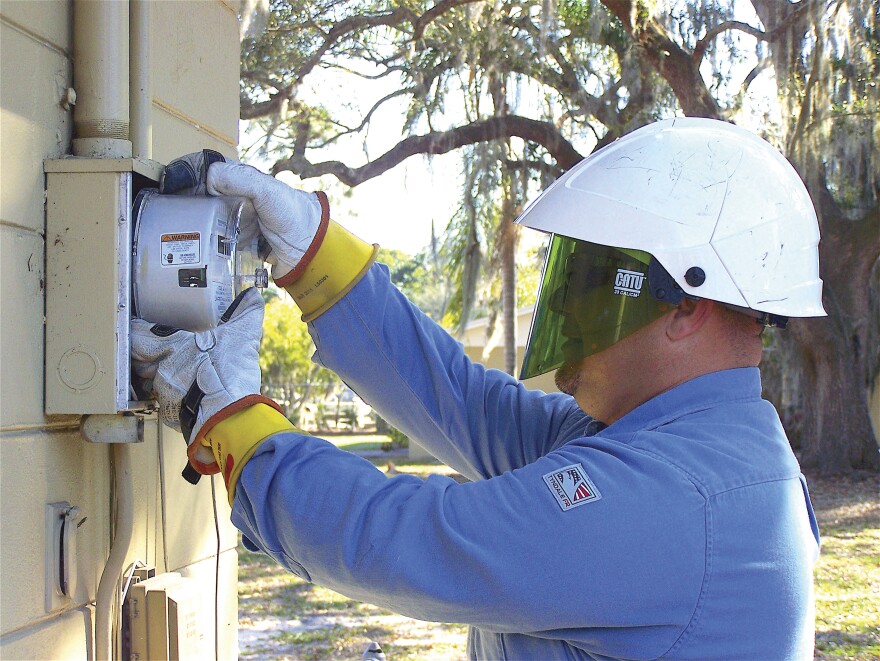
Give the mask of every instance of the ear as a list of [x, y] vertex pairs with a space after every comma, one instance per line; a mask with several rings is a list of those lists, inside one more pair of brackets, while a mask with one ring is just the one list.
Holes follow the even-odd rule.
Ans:
[[666, 336], [672, 341], [678, 341], [689, 337], [703, 328], [715, 311], [716, 302], [706, 299], [693, 300], [685, 298], [670, 315], [666, 328]]

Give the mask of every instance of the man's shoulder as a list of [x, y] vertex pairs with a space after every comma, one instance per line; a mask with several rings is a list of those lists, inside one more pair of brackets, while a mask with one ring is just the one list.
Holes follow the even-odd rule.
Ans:
[[661, 424], [634, 432], [629, 442], [635, 448], [662, 458], [687, 473], [708, 496], [723, 491], [778, 480], [794, 479], [798, 477], [800, 469], [775, 410], [768, 402], [758, 399], [736, 400], [686, 412]]

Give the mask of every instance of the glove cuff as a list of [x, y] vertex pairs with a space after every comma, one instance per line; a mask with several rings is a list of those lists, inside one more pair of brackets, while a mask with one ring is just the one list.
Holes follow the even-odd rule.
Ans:
[[[326, 194], [322, 191], [317, 191], [315, 194], [320, 204], [321, 210], [321, 216], [317, 230], [309, 246], [293, 268], [275, 277], [273, 268], [273, 278], [277, 286], [285, 288], [300, 278], [306, 271], [311, 261], [317, 253], [324, 241], [330, 220], [329, 201]], [[278, 261], [283, 263], [283, 259]]]
[[212, 428], [206, 436], [214, 456], [217, 465], [222, 466], [222, 473], [227, 487], [229, 503], [232, 504], [237, 483], [244, 466], [264, 441], [273, 434], [284, 431], [296, 431], [300, 433], [275, 406], [259, 403], [244, 408], [227, 417]]
[[252, 394], [239, 399], [216, 412], [200, 425], [195, 436], [189, 444], [187, 452], [190, 463], [200, 474], [211, 475], [220, 472], [220, 466], [217, 462], [207, 463], [199, 457], [199, 448], [208, 445], [206, 438], [213, 428], [224, 420], [247, 408], [257, 404], [265, 404], [275, 410], [283, 417], [283, 411], [279, 405], [269, 398], [258, 394]]
[[[328, 223], [322, 240], [297, 278], [276, 280], [277, 284], [284, 286], [302, 312], [302, 321], [309, 322], [319, 316], [347, 294], [366, 273], [378, 255], [378, 245], [366, 243], [349, 232], [333, 220]], [[299, 270], [302, 261], [295, 271]]]

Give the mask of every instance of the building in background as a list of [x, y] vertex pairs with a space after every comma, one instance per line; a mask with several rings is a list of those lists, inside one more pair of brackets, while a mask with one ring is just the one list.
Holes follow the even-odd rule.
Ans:
[[[75, 43], [73, 15], [80, 4], [113, 6], [133, 19], [120, 30], [94, 34], [91, 46], [116, 41], [125, 30], [132, 31], [131, 71], [137, 73], [127, 102], [140, 113], [135, 154], [161, 163], [207, 146], [232, 157], [237, 153], [239, 102], [239, 29], [236, 2], [219, 0], [156, 2], [133, 0], [93, 3], [88, 0], [1, 0], [0, 5], [0, 167], [0, 422], [0, 513], [3, 522], [0, 549], [0, 657], [11, 659], [82, 659], [95, 657], [96, 597], [116, 527], [115, 509], [122, 484], [114, 484], [113, 445], [86, 442], [79, 430], [84, 416], [45, 414], [45, 352], [45, 290], [52, 265], [46, 263], [47, 243], [64, 239], [46, 235], [46, 161], [72, 154], [76, 105], [88, 102], [89, 89], [76, 89], [74, 51], [85, 43]], [[199, 585], [197, 633], [205, 657], [237, 658], [237, 537], [230, 523], [224, 485], [216, 483], [216, 501], [209, 478], [192, 487], [180, 477], [185, 458], [183, 437], [159, 426], [154, 415], [146, 417], [142, 442], [130, 444], [134, 523], [131, 543], [124, 564], [126, 574], [136, 561], [154, 567], [157, 573], [178, 572]], [[66, 595], [57, 591], [58, 543], [50, 520], [52, 503], [66, 503], [76, 511], [68, 523], [64, 566]], [[70, 293], [87, 301], [96, 283], [83, 281]], [[129, 87], [129, 72], [123, 67], [106, 84]], [[121, 618], [113, 614], [114, 633]]]
[[[502, 343], [503, 333], [500, 314], [493, 328], [489, 328], [489, 319], [484, 317], [468, 323], [460, 339], [469, 358], [490, 368], [504, 370], [504, 348]], [[517, 355], [516, 362], [517, 370], [521, 369], [534, 309], [534, 306], [517, 309], [516, 318], [516, 335]], [[547, 392], [557, 392], [554, 380], [554, 371], [522, 382], [530, 389], [535, 389]]]

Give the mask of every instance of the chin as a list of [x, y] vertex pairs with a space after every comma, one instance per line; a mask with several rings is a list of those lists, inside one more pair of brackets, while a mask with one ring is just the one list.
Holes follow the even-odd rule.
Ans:
[[554, 376], [555, 386], [562, 392], [569, 395], [574, 396], [580, 385], [582, 365], [582, 360], [566, 362], [556, 372]]

